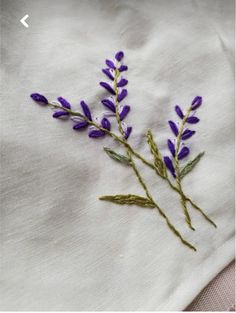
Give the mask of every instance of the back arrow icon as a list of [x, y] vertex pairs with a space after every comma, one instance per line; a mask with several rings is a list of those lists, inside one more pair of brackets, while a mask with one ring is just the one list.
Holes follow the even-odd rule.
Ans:
[[29, 16], [27, 13], [20, 21], [27, 29], [29, 26], [25, 21], [26, 21], [26, 20]]

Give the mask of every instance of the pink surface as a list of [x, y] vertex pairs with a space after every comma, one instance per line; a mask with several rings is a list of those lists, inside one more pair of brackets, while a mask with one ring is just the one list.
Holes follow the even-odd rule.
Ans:
[[220, 273], [212, 280], [186, 309], [186, 311], [235, 311], [235, 261], [233, 261]]

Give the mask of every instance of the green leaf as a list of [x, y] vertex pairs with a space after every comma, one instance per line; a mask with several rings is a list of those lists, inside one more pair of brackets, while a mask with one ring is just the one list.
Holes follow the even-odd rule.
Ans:
[[117, 195], [112, 195], [102, 196], [98, 199], [111, 202], [118, 204], [125, 205], [136, 205], [141, 207], [145, 207], [154, 208], [155, 206], [155, 205], [150, 199], [136, 195], [130, 194], [125, 195], [119, 194]]
[[125, 156], [120, 154], [109, 148], [105, 147], [104, 148], [104, 149], [108, 156], [118, 162], [122, 163], [126, 165], [130, 165], [130, 161], [128, 157]]
[[197, 164], [203, 156], [204, 154], [204, 152], [201, 152], [201, 153], [197, 155], [194, 159], [188, 162], [180, 172], [180, 179], [181, 179], [187, 174], [192, 171], [192, 170]]
[[150, 148], [150, 152], [152, 153], [154, 160], [154, 164], [159, 175], [163, 177], [167, 176], [166, 175], [166, 168], [163, 161], [162, 156], [159, 150], [157, 145], [154, 140], [153, 137], [152, 133], [150, 129], [148, 129], [147, 134], [147, 143], [148, 143]]

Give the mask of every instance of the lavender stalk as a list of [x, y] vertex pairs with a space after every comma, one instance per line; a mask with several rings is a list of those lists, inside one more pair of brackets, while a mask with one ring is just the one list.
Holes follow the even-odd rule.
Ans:
[[[157, 203], [154, 200], [148, 189], [148, 188], [136, 166], [135, 162], [131, 154], [135, 154], [133, 149], [130, 146], [127, 141], [127, 133], [122, 126], [121, 121], [121, 116], [119, 113], [120, 109], [119, 108], [119, 104], [122, 99], [120, 101], [119, 95], [123, 94], [123, 90], [119, 91], [119, 85], [118, 80], [120, 75], [119, 66], [119, 60], [117, 60], [115, 67], [112, 68], [115, 72], [113, 84], [113, 89], [115, 92], [114, 100], [115, 104], [115, 114], [118, 127], [120, 133], [122, 138], [122, 143], [124, 143], [126, 150], [127, 156], [130, 161], [130, 163], [135, 174], [146, 195], [153, 207], [157, 209], [159, 213], [165, 220], [170, 230], [180, 239], [183, 244], [196, 251], [196, 248], [183, 238], [179, 231], [176, 229], [167, 216]], [[110, 200], [108, 195], [104, 197], [100, 197], [100, 200]], [[127, 92], [125, 89], [125, 93], [127, 96]], [[127, 79], [125, 86], [128, 82]]]
[[187, 163], [184, 168], [180, 169], [180, 163], [183, 159], [189, 155], [190, 149], [186, 146], [185, 146], [184, 142], [193, 136], [196, 132], [187, 128], [189, 124], [195, 124], [200, 121], [195, 115], [197, 109], [201, 106], [202, 102], [202, 98], [198, 96], [193, 99], [193, 100], [185, 115], [182, 110], [178, 105], [175, 108], [176, 113], [181, 120], [179, 128], [177, 126], [173, 121], [169, 121], [169, 125], [176, 138], [175, 142], [169, 139], [167, 141], [169, 149], [173, 159], [168, 156], [164, 156], [164, 161], [167, 168], [170, 172], [176, 181], [176, 186], [173, 186], [167, 175], [166, 178], [170, 186], [174, 189], [176, 189], [180, 196], [180, 200], [185, 217], [185, 219], [190, 229], [195, 230], [192, 224], [191, 220], [186, 203], [190, 202], [192, 206], [196, 209], [216, 228], [216, 224], [204, 213], [202, 209], [195, 204], [191, 199], [184, 194], [182, 186], [182, 179], [187, 173], [191, 171], [203, 155], [205, 153], [200, 153], [195, 159]]

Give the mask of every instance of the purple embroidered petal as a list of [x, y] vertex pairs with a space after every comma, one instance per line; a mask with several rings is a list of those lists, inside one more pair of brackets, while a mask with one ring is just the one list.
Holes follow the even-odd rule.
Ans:
[[194, 135], [195, 133], [196, 132], [188, 129], [186, 129], [182, 134], [181, 139], [184, 140], [188, 139]]
[[80, 122], [72, 127], [74, 128], [72, 129], [76, 130], [80, 130], [85, 128], [89, 125], [88, 124], [86, 121], [82, 121]]
[[38, 93], [32, 93], [30, 96], [33, 100], [42, 104], [43, 104], [47, 105], [48, 103], [48, 102], [47, 98], [42, 95]]
[[58, 97], [57, 99], [61, 104], [64, 108], [69, 109], [71, 109], [71, 105], [70, 104], [67, 100], [62, 97]]
[[118, 70], [119, 70], [119, 72], [127, 71], [128, 70], [128, 66], [124, 65], [121, 65]]
[[102, 71], [106, 76], [112, 80], [114, 80], [114, 77], [108, 68], [104, 69], [102, 69]]
[[121, 51], [120, 51], [116, 53], [115, 57], [118, 62], [120, 62], [124, 56], [124, 53]]
[[102, 137], [106, 134], [102, 131], [100, 130], [90, 130], [88, 134], [89, 137], [92, 138], [97, 138]]
[[192, 117], [188, 117], [186, 121], [187, 123], [194, 124], [198, 123], [200, 120], [200, 119], [194, 116], [190, 116]]
[[127, 85], [128, 84], [128, 80], [124, 79], [122, 79], [117, 83], [117, 87], [123, 87]]
[[173, 157], [175, 157], [175, 146], [171, 140], [169, 138], [167, 142], [168, 143], [168, 147]]
[[113, 89], [108, 83], [104, 82], [100, 82], [100, 85], [112, 94], [115, 95], [115, 91]]
[[69, 113], [64, 111], [58, 111], [53, 114], [53, 118], [58, 118], [65, 117], [69, 115]]
[[132, 127], [129, 126], [129, 128], [128, 126], [125, 132], [125, 139], [128, 139], [132, 131]]
[[87, 104], [83, 101], [81, 101], [80, 104], [84, 113], [85, 116], [91, 121], [92, 121], [92, 118], [90, 110]]
[[175, 110], [178, 116], [182, 119], [184, 118], [184, 115], [181, 109], [177, 104], [175, 107]]
[[109, 60], [106, 60], [105, 62], [108, 67], [114, 69], [116, 69], [115, 64], [114, 65], [113, 61]]
[[183, 147], [178, 155], [178, 159], [181, 160], [187, 156], [190, 152], [189, 148], [187, 147]]
[[104, 99], [100, 101], [102, 102], [102, 104], [113, 112], [115, 113], [116, 112], [116, 108], [114, 103], [108, 99]]
[[196, 110], [197, 108], [201, 106], [202, 102], [202, 97], [198, 96], [196, 96], [193, 100], [191, 106], [192, 106], [192, 110]]
[[119, 112], [120, 119], [121, 121], [125, 119], [125, 118], [129, 112], [130, 110], [130, 106], [126, 105], [122, 108], [122, 109], [120, 113]]
[[107, 118], [103, 118], [101, 122], [101, 126], [106, 129], [109, 130], [111, 129], [111, 125], [109, 120]]
[[126, 97], [128, 93], [126, 89], [123, 89], [120, 94], [119, 94], [117, 98], [118, 102], [120, 102]]
[[169, 125], [171, 129], [175, 135], [176, 136], [178, 136], [178, 129], [176, 125], [173, 121], [169, 120], [171, 121], [168, 121]]
[[164, 157], [164, 162], [166, 166], [173, 176], [175, 179], [176, 177], [175, 170], [171, 159], [167, 156]]

